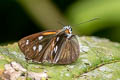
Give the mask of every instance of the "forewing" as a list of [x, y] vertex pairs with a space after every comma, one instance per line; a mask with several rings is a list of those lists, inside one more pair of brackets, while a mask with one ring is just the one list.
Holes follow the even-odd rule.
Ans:
[[51, 38], [51, 40], [47, 42], [47, 44], [42, 52], [43, 54], [41, 57], [41, 53], [37, 56], [35, 56], [37, 57], [33, 59], [36, 61], [38, 61], [44, 63], [42, 62], [47, 62], [51, 63], [53, 59], [53, 56], [52, 55], [55, 44], [55, 41], [56, 37], [55, 36]]
[[59, 54], [59, 49], [60, 51], [61, 46], [66, 38], [65, 36], [64, 38], [65, 34], [61, 32], [62, 33], [60, 33], [57, 35], [56, 35], [53, 37], [52, 38], [48, 43], [48, 44], [45, 50], [44, 49], [44, 54], [42, 58], [40, 59], [39, 55], [36, 59], [41, 61], [42, 62], [46, 62], [46, 61], [50, 63], [54, 63], [54, 60], [55, 56]]
[[23, 38], [18, 42], [18, 44], [21, 50], [24, 54], [26, 58], [27, 59], [31, 59], [36, 61], [40, 61], [41, 60], [37, 60], [36, 57], [40, 56], [39, 57], [42, 61], [42, 58], [44, 54], [45, 49], [49, 46], [48, 42], [49, 44], [51, 40], [55, 35], [57, 31], [44, 31], [46, 32], [42, 32], [34, 34], [31, 35]]
[[45, 62], [52, 63], [56, 63], [54, 60], [55, 56], [59, 54], [59, 51], [62, 49], [60, 49], [62, 44], [65, 42], [66, 38], [65, 33], [63, 32], [58, 33], [60, 32], [58, 32], [55, 36], [51, 38], [51, 39], [46, 46], [45, 50], [43, 51], [45, 52], [41, 52], [45, 54], [41, 57], [39, 56], [34, 59], [39, 60], [39, 62]]

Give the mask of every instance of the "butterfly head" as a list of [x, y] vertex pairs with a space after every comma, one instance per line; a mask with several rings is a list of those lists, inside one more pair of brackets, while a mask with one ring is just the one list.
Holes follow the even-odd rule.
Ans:
[[64, 26], [63, 29], [65, 32], [67, 36], [67, 38], [70, 38], [72, 35], [72, 30], [71, 26], [67, 25], [69, 26]]

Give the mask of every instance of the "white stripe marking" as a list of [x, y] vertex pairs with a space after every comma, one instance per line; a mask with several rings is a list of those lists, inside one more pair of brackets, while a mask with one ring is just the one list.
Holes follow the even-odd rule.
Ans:
[[36, 46], [33, 46], [33, 50], [35, 51], [36, 50]]
[[59, 58], [57, 58], [55, 62], [56, 64], [58, 62]]
[[40, 52], [42, 48], [42, 45], [39, 45], [38, 48], [39, 53]]
[[40, 36], [39, 35], [38, 40], [40, 40], [44, 37], [42, 36]]
[[59, 39], [59, 37], [57, 37], [56, 41], [60, 40]]
[[30, 44], [29, 43], [29, 40], [26, 40], [26, 45]]
[[55, 54], [56, 53], [58, 48], [58, 47], [57, 45], [54, 49]]

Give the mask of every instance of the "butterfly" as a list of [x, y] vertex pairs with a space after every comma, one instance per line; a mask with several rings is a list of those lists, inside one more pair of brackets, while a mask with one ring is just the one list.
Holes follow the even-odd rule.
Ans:
[[33, 34], [23, 38], [20, 41], [19, 39], [18, 45], [20, 49], [24, 54], [26, 59], [29, 60], [33, 60], [31, 61], [43, 63], [46, 62], [54, 64], [69, 64], [74, 62], [78, 59], [80, 51], [79, 48], [79, 44], [77, 36], [72, 34], [72, 30], [71, 26], [67, 25], [69, 26], [64, 26], [62, 29], [58, 30], [45, 31]]

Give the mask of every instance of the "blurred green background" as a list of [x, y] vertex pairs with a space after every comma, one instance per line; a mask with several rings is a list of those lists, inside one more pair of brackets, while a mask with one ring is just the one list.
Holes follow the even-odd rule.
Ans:
[[[3, 43], [17, 41], [23, 37], [24, 37], [31, 34], [45, 30], [52, 29], [60, 29], [63, 27], [60, 23], [64, 24], [65, 25], [72, 25], [73, 23], [72, 29], [73, 27], [73, 33], [81, 36], [85, 35], [96, 36], [101, 37], [108, 38], [113, 41], [120, 42], [120, 0], [0, 0], [0, 43]], [[78, 24], [81, 22], [89, 20], [97, 17], [101, 18], [98, 20], [87, 23], [86, 23], [79, 25], [75, 25], [73, 24]]]

